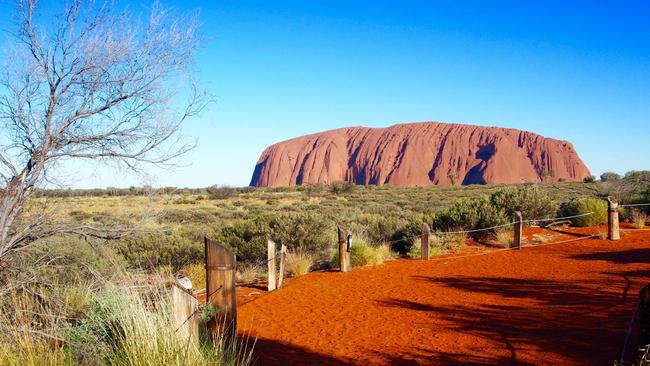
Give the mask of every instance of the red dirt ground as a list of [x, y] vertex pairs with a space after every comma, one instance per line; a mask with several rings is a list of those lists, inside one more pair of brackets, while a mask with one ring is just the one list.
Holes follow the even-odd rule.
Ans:
[[[325, 272], [314, 273], [289, 281], [284, 288], [271, 293], [249, 288], [239, 288], [239, 331], [258, 338], [254, 353], [260, 365], [334, 365], [338, 364], [381, 365], [446, 365], [450, 364], [481, 365], [486, 364], [611, 365], [620, 355], [629, 321], [634, 311], [639, 292], [650, 274], [650, 231], [625, 233], [620, 242], [591, 239], [457, 258], [436, 259], [429, 261], [399, 259], [374, 267], [354, 269], [351, 273]], [[552, 233], [556, 242], [576, 237], [564, 234]], [[545, 231], [541, 229], [527, 229], [527, 237]], [[594, 228], [591, 233], [602, 232], [603, 228]]]

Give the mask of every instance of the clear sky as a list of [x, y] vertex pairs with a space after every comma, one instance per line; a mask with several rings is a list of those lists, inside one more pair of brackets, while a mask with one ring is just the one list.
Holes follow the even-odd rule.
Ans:
[[[190, 165], [171, 173], [152, 169], [153, 179], [145, 181], [158, 186], [167, 185], [201, 187], [215, 184], [248, 185], [255, 163], [266, 146], [285, 139], [322, 130], [355, 125], [382, 127], [402, 122], [443, 121], [517, 128], [571, 141], [592, 173], [650, 169], [650, 1], [351, 1], [249, 1], [245, 0], [179, 1], [165, 0], [161, 2], [184, 11], [200, 7], [205, 41], [196, 63], [197, 76], [204, 86], [217, 100], [202, 116], [186, 123], [185, 135], [198, 138], [198, 148], [182, 160]], [[143, 185], [143, 179], [102, 167], [90, 169], [86, 166], [70, 173], [70, 185], [78, 187]], [[4, 15], [11, 9], [11, 0], [0, 3]], [[6, 29], [6, 19], [0, 23]]]

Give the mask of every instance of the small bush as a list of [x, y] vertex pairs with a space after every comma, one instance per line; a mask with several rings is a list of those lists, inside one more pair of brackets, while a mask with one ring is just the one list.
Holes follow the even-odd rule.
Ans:
[[[448, 210], [437, 216], [434, 220], [434, 228], [440, 230], [454, 231], [481, 229], [506, 224], [508, 220], [503, 209], [493, 205], [488, 196], [483, 195], [472, 199], [461, 199], [454, 202]], [[475, 235], [483, 235], [486, 233], [478, 233]]]
[[592, 215], [584, 216], [570, 219], [573, 225], [579, 227], [589, 227], [599, 225], [607, 222], [607, 210], [608, 206], [606, 201], [592, 197], [587, 197], [585, 198], [577, 199], [564, 204], [561, 208], [561, 212], [562, 216], [570, 216], [586, 214], [592, 212]]
[[287, 269], [290, 274], [295, 277], [304, 275], [310, 272], [310, 270], [314, 262], [312, 255], [302, 249], [298, 249], [293, 251], [289, 251], [287, 254]]
[[189, 240], [175, 232], [170, 233], [158, 232], [157, 233], [137, 234], [115, 243], [115, 250], [126, 260], [130, 267], [142, 269], [151, 269], [167, 265], [171, 266], [174, 271], [181, 269], [189, 263], [197, 262], [203, 259], [204, 255], [204, 248], [203, 243], [196, 241]]
[[330, 193], [335, 194], [351, 193], [355, 191], [357, 185], [351, 182], [335, 182], [330, 185]]
[[224, 200], [236, 196], [238, 193], [237, 189], [229, 187], [223, 186], [215, 186], [217, 185], [206, 188], [206, 190], [210, 199], [219, 200]]
[[594, 183], [596, 180], [595, 176], [591, 175], [592, 176], [588, 176], [583, 179], [583, 182], [586, 183]]
[[508, 218], [513, 218], [516, 211], [520, 211], [524, 219], [539, 219], [556, 216], [558, 205], [547, 191], [541, 190], [538, 186], [532, 185], [525, 185], [523, 186], [518, 186], [502, 188], [491, 195], [490, 199], [492, 204], [503, 211]]
[[[364, 239], [362, 238], [353, 238], [351, 253], [352, 268], [381, 264], [387, 259], [385, 250], [378, 246], [373, 246]], [[332, 267], [339, 267], [339, 255], [336, 250], [330, 262]]]
[[448, 250], [455, 251], [460, 249], [464, 247], [467, 243], [469, 239], [468, 235], [464, 233], [442, 233], [438, 235], [431, 235], [429, 239], [430, 241], [430, 247], [437, 247], [443, 250], [448, 251]]

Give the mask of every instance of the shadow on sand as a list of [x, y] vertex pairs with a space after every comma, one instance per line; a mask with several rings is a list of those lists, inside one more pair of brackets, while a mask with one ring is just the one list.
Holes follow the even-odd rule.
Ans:
[[[496, 364], [526, 364], [519, 354], [526, 349], [541, 349], [543, 356], [529, 364], [548, 364], [555, 357], [560, 356], [578, 363], [600, 365], [611, 365], [621, 352], [622, 346], [631, 312], [622, 306], [633, 308], [636, 295], [628, 296], [629, 282], [627, 278], [619, 280], [621, 284], [620, 291], [601, 290], [598, 282], [556, 281], [504, 278], [456, 277], [438, 278], [419, 276], [418, 280], [427, 281], [436, 286], [447, 286], [469, 292], [497, 295], [505, 299], [505, 305], [476, 303], [451, 306], [441, 306], [389, 298], [378, 302], [381, 306], [402, 308], [420, 312], [430, 312], [443, 322], [437, 328], [484, 338], [489, 341], [499, 341], [510, 353], [510, 357], [492, 356], [478, 352], [451, 354], [431, 354], [426, 357], [426, 350], [417, 350], [420, 358], [424, 357], [441, 364], [460, 364], [473, 365]], [[614, 274], [634, 276], [643, 274], [631, 272], [627, 274]], [[390, 360], [390, 355], [384, 355], [385, 359]]]
[[354, 365], [350, 361], [337, 358], [310, 351], [300, 347], [268, 339], [257, 339], [254, 349], [254, 365], [284, 366], [293, 365], [299, 366], [306, 365]]

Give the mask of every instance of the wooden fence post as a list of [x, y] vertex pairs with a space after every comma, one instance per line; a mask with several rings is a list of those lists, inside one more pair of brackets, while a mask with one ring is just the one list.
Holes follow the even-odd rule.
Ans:
[[429, 260], [430, 256], [429, 243], [430, 228], [429, 228], [428, 224], [424, 223], [423, 224], [422, 228], [421, 245], [421, 259], [425, 260]]
[[182, 344], [186, 344], [190, 340], [193, 344], [198, 344], [199, 329], [199, 317], [197, 311], [199, 305], [199, 301], [187, 291], [181, 288], [176, 284], [172, 284], [172, 317], [174, 329], [177, 337], [181, 340]]
[[212, 240], [205, 236], [206, 280], [206, 304], [211, 304], [217, 311], [219, 315], [208, 321], [207, 325], [210, 335], [217, 337], [222, 332], [226, 332], [232, 337], [236, 336], [237, 330], [237, 309], [235, 280], [236, 268], [236, 257], [231, 251]]
[[267, 265], [268, 269], [267, 286], [268, 292], [276, 290], [276, 244], [272, 241], [268, 239], [267, 246]]
[[640, 292], [639, 305], [639, 342], [636, 349], [640, 350], [640, 356], [644, 353], [643, 349], [644, 349], [650, 345], [650, 285], [646, 285]]
[[339, 226], [338, 229], [339, 258], [340, 272], [347, 272], [351, 271], [351, 258], [350, 254], [351, 246], [351, 236], [350, 232], [345, 229], [341, 226]]
[[521, 250], [523, 229], [523, 222], [522, 213], [518, 211], [515, 212], [514, 241], [514, 246], [519, 250]]
[[283, 280], [285, 269], [285, 263], [287, 255], [287, 248], [284, 244], [281, 246], [280, 257], [279, 274], [277, 286], [278, 289], [282, 287]]
[[618, 210], [619, 204], [610, 197], [607, 198], [608, 204], [608, 240], [620, 240], [619, 219], [619, 214]]

